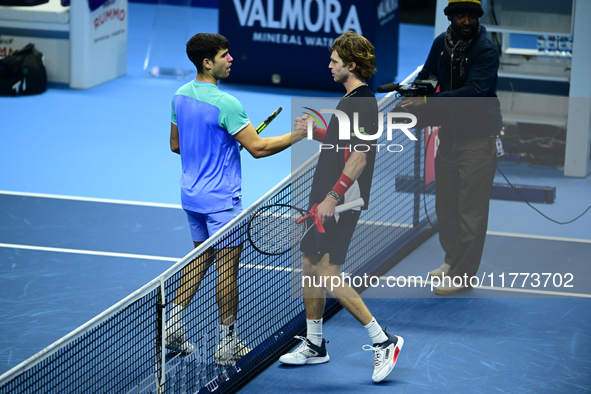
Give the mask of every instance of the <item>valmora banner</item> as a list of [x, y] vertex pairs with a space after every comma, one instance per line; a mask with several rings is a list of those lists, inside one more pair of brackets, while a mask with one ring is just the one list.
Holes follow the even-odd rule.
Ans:
[[380, 85], [394, 81], [397, 76], [398, 40], [399, 32], [399, 13], [398, 0], [219, 0], [219, 32], [230, 40], [230, 53], [234, 59], [231, 75], [227, 81], [261, 85], [270, 85], [311, 89], [343, 91], [343, 86], [333, 81], [329, 68], [330, 47], [335, 39], [345, 31], [352, 30], [368, 39], [376, 48], [376, 65], [378, 72], [367, 82], [374, 90]]

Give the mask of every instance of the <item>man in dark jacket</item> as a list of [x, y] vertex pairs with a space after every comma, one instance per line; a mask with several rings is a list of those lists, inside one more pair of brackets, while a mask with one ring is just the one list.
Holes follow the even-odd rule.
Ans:
[[440, 143], [435, 161], [436, 187], [436, 212], [438, 217], [440, 242], [445, 252], [444, 264], [430, 273], [434, 277], [442, 278], [440, 284], [435, 290], [436, 295], [450, 295], [471, 289], [470, 278], [476, 274], [479, 268], [487, 230], [490, 193], [496, 168], [497, 158], [495, 141], [502, 127], [502, 120], [499, 103], [496, 93], [497, 73], [499, 66], [499, 55], [496, 47], [485, 35], [478, 21], [483, 13], [480, 0], [450, 0], [444, 11], [451, 23], [447, 31], [436, 38], [424, 66], [417, 79], [437, 78], [439, 86], [438, 92], [425, 97], [428, 110], [434, 109], [441, 126], [438, 136]]

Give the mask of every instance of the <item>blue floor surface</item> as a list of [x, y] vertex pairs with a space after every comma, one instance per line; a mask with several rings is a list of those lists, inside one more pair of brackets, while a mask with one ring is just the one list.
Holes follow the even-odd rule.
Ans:
[[367, 306], [389, 331], [405, 338], [405, 343], [394, 371], [381, 384], [373, 384], [371, 380], [373, 369], [373, 352], [362, 351], [362, 346], [371, 342], [359, 323], [342, 311], [325, 324], [324, 335], [330, 342], [327, 347], [331, 360], [326, 364], [291, 367], [275, 363], [242, 389], [239, 393], [271, 393], [275, 392], [304, 393], [322, 392], [341, 393], [492, 393], [588, 393], [591, 388], [591, 358], [588, 351], [591, 347], [591, 300], [587, 299], [368, 299]]

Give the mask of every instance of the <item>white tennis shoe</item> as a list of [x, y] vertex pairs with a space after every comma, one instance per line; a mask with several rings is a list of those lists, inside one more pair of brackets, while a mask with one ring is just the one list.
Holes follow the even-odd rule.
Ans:
[[286, 354], [280, 357], [279, 361], [282, 363], [292, 365], [297, 365], [316, 364], [329, 362], [330, 358], [326, 350], [326, 343], [325, 339], [322, 339], [321, 347], [315, 345], [305, 337], [296, 336], [294, 337], [302, 341], [298, 348], [294, 352]]
[[178, 353], [184, 355], [189, 355], [195, 352], [195, 345], [186, 340], [185, 334], [181, 325], [176, 324], [174, 325], [166, 327], [166, 347], [170, 352], [174, 353]]
[[248, 354], [252, 350], [245, 346], [243, 341], [234, 336], [229, 336], [222, 339], [216, 348], [214, 356], [214, 362], [218, 365], [227, 366], [231, 366]]
[[450, 267], [450, 265], [446, 263], [443, 263], [441, 266], [435, 269], [428, 274], [433, 277], [437, 277], [442, 278], [445, 273], [446, 276], [449, 271]]
[[369, 351], [374, 350], [374, 371], [372, 377], [373, 382], [376, 383], [380, 382], [386, 378], [391, 372], [396, 364], [399, 355], [405, 340], [401, 337], [384, 333], [388, 336], [388, 340], [380, 344], [376, 344], [372, 346], [368, 345], [363, 345], [363, 350]]

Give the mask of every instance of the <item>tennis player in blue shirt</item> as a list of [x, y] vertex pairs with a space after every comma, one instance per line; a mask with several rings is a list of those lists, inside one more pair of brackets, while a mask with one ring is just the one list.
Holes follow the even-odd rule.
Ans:
[[[220, 34], [200, 33], [192, 37], [187, 44], [187, 55], [197, 69], [197, 77], [180, 88], [173, 97], [172, 106], [170, 144], [171, 150], [181, 156], [182, 169], [181, 180], [181, 204], [187, 215], [195, 248], [242, 212], [240, 144], [255, 158], [273, 155], [306, 137], [306, 130], [299, 130], [279, 136], [261, 138], [247, 116], [240, 102], [234, 97], [218, 89], [218, 81], [229, 76], [233, 59], [229, 53], [229, 41]], [[215, 249], [189, 264], [183, 271], [170, 312], [166, 330], [167, 334], [166, 346], [170, 351], [186, 354], [194, 352], [195, 346], [186, 339], [183, 327], [183, 311], [192, 299], [209, 267], [215, 262], [218, 274], [216, 295], [221, 323], [221, 337], [215, 353], [215, 362], [220, 365], [232, 365], [250, 351], [237, 335], [238, 289], [237, 285], [238, 261], [241, 250], [240, 239], [222, 249]]]

